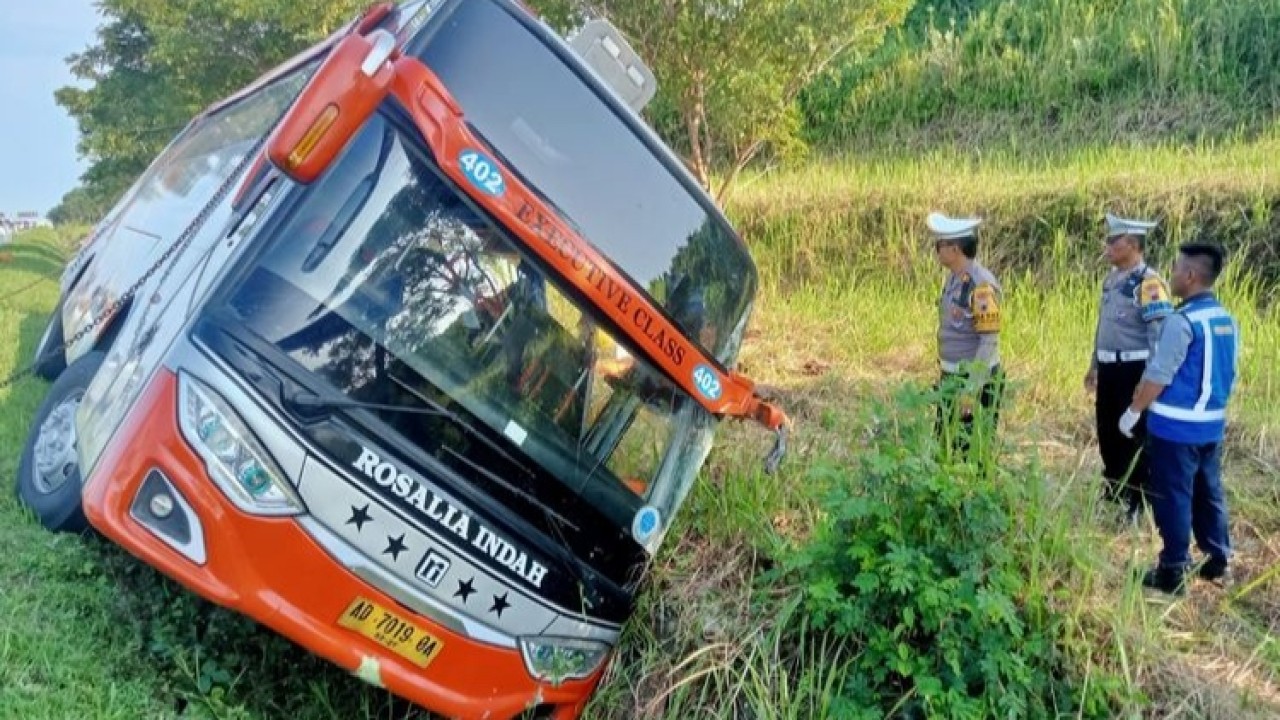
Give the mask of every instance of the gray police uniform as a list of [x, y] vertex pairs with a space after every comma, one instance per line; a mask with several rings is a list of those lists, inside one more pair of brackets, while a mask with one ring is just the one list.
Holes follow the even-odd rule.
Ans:
[[[937, 425], [941, 433], [947, 426], [946, 418], [953, 417], [955, 397], [953, 393], [957, 377], [983, 383], [977, 403], [985, 409], [990, 423], [985, 425], [993, 432], [997, 426], [1004, 379], [1000, 367], [999, 343], [1001, 287], [993, 274], [975, 260], [962, 273], [949, 273], [938, 302], [939, 320], [938, 344], [943, 390]], [[961, 430], [964, 434], [957, 446], [966, 453], [973, 428], [973, 417], [960, 416]]]
[[1095, 420], [1107, 499], [1125, 503], [1131, 513], [1139, 510], [1148, 470], [1145, 455], [1139, 452], [1144, 441], [1145, 419], [1134, 430], [1132, 438], [1124, 436], [1118, 429], [1119, 419], [1128, 407], [1159, 337], [1161, 323], [1172, 311], [1172, 304], [1165, 281], [1144, 263], [1133, 269], [1111, 271], [1104, 281], [1090, 367], [1097, 371], [1097, 390], [1095, 398]]
[[1000, 317], [1001, 288], [994, 275], [974, 259], [962, 274], [950, 273], [944, 285], [939, 301], [939, 321], [938, 344], [943, 373], [955, 373], [960, 371], [960, 364], [976, 361], [987, 369], [997, 368], [1000, 362], [998, 340]]
[[1146, 361], [1154, 350], [1160, 331], [1160, 321], [1172, 312], [1172, 306], [1164, 280], [1143, 262], [1138, 267], [1127, 270], [1112, 270], [1104, 280], [1099, 319], [1095, 334], [1094, 351], [1091, 361], [1095, 368], [1101, 363]]

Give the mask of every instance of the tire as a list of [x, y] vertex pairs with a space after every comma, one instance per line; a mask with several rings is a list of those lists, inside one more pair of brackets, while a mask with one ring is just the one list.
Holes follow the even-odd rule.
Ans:
[[[62, 301], [60, 300], [49, 319], [44, 335], [38, 344], [34, 354], [34, 371], [37, 376], [51, 382], [57, 379], [66, 369], [66, 361], [65, 348], [61, 347], [64, 341], [62, 318]], [[58, 352], [45, 357], [53, 348], [59, 348]]]
[[37, 412], [22, 453], [17, 474], [16, 493], [20, 502], [31, 509], [45, 529], [56, 532], [82, 533], [89, 528], [82, 507], [81, 490], [82, 484], [76, 449], [74, 414], [87, 389], [106, 357], [105, 352], [92, 352], [79, 359], [57, 377]]

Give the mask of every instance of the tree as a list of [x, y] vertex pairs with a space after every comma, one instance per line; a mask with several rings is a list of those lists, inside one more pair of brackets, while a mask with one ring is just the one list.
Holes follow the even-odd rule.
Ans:
[[95, 223], [102, 217], [103, 209], [109, 206], [111, 200], [102, 198], [94, 192], [93, 188], [86, 185], [80, 185], [65, 194], [59, 203], [48, 212], [48, 219], [58, 225], [91, 225]]
[[587, 17], [604, 17], [618, 27], [657, 76], [661, 90], [650, 114], [670, 113], [676, 123], [663, 127], [669, 141], [684, 152], [691, 171], [709, 191], [713, 172], [724, 172], [714, 195], [722, 203], [738, 174], [766, 148], [781, 156], [804, 148], [799, 133], [801, 118], [796, 100], [801, 90], [836, 61], [849, 57], [863, 57], [882, 42], [887, 30], [901, 23], [915, 0], [535, 0], [531, 3], [562, 29], [573, 27]]
[[73, 76], [89, 83], [89, 88], [65, 87], [54, 92], [55, 99], [77, 122], [80, 134], [77, 149], [91, 164], [81, 179], [82, 185], [66, 195], [59, 207], [75, 204], [77, 215], [99, 216], [128, 185], [164, 143], [182, 124], [176, 113], [176, 104], [155, 64], [148, 59], [152, 41], [141, 16], [105, 3], [102, 8], [109, 21], [99, 28], [97, 44], [68, 59]]
[[89, 87], [64, 87], [55, 92], [55, 99], [77, 122], [80, 135], [77, 151], [91, 162], [79, 188], [63, 198], [63, 205], [74, 202], [77, 214], [102, 215], [184, 125], [206, 106], [240, 88], [275, 65], [337, 29], [368, 4], [367, 0], [302, 1], [286, 0], [100, 0], [99, 9], [106, 21], [99, 28], [95, 44], [67, 60], [73, 75]]

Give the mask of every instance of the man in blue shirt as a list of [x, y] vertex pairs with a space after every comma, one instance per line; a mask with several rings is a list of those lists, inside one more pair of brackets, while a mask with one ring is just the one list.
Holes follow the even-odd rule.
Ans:
[[1230, 551], [1227, 509], [1220, 474], [1220, 464], [1226, 408], [1236, 378], [1240, 326], [1216, 298], [1212, 290], [1224, 264], [1224, 250], [1214, 245], [1186, 244], [1181, 247], [1170, 279], [1171, 291], [1183, 301], [1164, 322], [1154, 356], [1150, 360], [1130, 406], [1119, 422], [1120, 431], [1130, 436], [1142, 413], [1148, 411], [1146, 451], [1149, 458], [1149, 497], [1163, 542], [1158, 564], [1144, 575], [1143, 585], [1177, 595], [1185, 593], [1185, 574], [1192, 563], [1189, 547], [1192, 534], [1207, 559], [1200, 567], [1199, 576], [1210, 581], [1226, 581]]

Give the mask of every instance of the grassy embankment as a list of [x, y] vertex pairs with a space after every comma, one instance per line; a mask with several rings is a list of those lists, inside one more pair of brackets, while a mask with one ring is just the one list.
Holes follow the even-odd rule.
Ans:
[[806, 90], [805, 115], [809, 138], [828, 151], [896, 155], [948, 146], [979, 155], [993, 148], [1034, 154], [1064, 146], [1102, 147], [1159, 142], [1235, 141], [1271, 129], [1280, 99], [1280, 3], [1272, 0], [937, 0], [916, 3], [905, 24], [867, 63], [842, 69]]
[[[921, 224], [928, 209], [989, 217], [983, 254], [998, 269], [1006, 290], [1003, 354], [1017, 389], [1004, 419], [998, 461], [1014, 470], [1013, 482], [1047, 481], [1043, 491], [1002, 496], [1014, 519], [1003, 538], [1027, 573], [1024, 599], [1043, 601], [1057, 617], [1056, 636], [1082, 692], [1088, 680], [1107, 683], [1113, 712], [1157, 707], [1156, 717], [1265, 717], [1280, 710], [1280, 649], [1273, 636], [1280, 619], [1280, 505], [1280, 413], [1280, 328], [1274, 236], [1280, 177], [1268, 160], [1276, 145], [1269, 141], [1210, 152], [1106, 151], [1044, 164], [1003, 160], [958, 164], [950, 157], [808, 169], [759, 179], [740, 192], [734, 212], [752, 239], [765, 276], [765, 298], [742, 362], [760, 381], [775, 385], [799, 422], [792, 465], [777, 479], [761, 476], [754, 463], [766, 440], [747, 428], [730, 428], [705, 482], [693, 493], [682, 528], [695, 535], [664, 556], [662, 589], [634, 637], [645, 652], [615, 680], [615, 698], [650, 698], [652, 687], [667, 687], [684, 708], [711, 698], [731, 718], [730, 696], [768, 716], [801, 717], [843, 678], [830, 650], [800, 644], [819, 637], [768, 621], [804, 590], [803, 572], [780, 584], [760, 586], [759, 575], [838, 508], [822, 500], [834, 476], [810, 470], [831, 461], [847, 470], [833, 481], [858, 488], [870, 475], [857, 458], [884, 455], [884, 427], [891, 419], [877, 404], [898, 402], [902, 386], [932, 381], [934, 298], [941, 279]], [[1100, 277], [1100, 215], [1107, 207], [1137, 216], [1161, 216], [1167, 229], [1149, 253], [1153, 263], [1167, 270], [1177, 243], [1194, 238], [1222, 241], [1235, 251], [1220, 294], [1242, 321], [1245, 347], [1226, 465], [1240, 573], [1227, 593], [1200, 583], [1188, 599], [1175, 603], [1139, 590], [1134, 580], [1160, 547], [1152, 524], [1121, 532], [1098, 502], [1091, 399], [1080, 386], [1088, 357]], [[897, 411], [916, 419], [922, 410], [909, 400]], [[683, 638], [685, 654], [671, 654], [672, 634]], [[901, 506], [904, 523], [920, 509]], [[744, 638], [744, 626], [763, 631]]]

